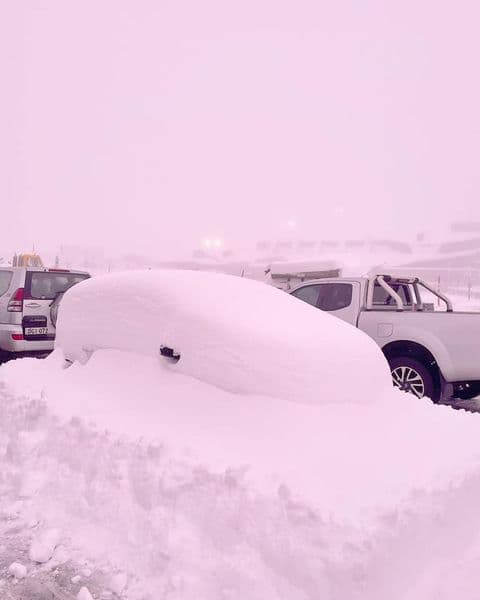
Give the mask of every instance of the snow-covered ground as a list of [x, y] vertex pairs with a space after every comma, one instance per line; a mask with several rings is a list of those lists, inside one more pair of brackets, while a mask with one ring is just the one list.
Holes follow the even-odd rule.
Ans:
[[[163, 280], [163, 286], [152, 287], [149, 274], [93, 279], [66, 294], [59, 321], [58, 350], [46, 360], [23, 359], [0, 366], [0, 591], [0, 598], [49, 598], [45, 586], [54, 583], [80, 600], [122, 597], [131, 600], [316, 600], [320, 598], [336, 600], [424, 600], [477, 599], [480, 546], [480, 517], [476, 499], [480, 493], [480, 416], [433, 405], [383, 385], [385, 368], [380, 351], [360, 332], [269, 287], [253, 282], [195, 274], [195, 294], [178, 305], [172, 301], [183, 277]], [[285, 380], [282, 340], [295, 363], [301, 356], [307, 391], [289, 386]], [[174, 365], [159, 356], [158, 347], [165, 340], [179, 349], [182, 359]], [[366, 368], [372, 379], [348, 376], [353, 358]], [[324, 331], [310, 340], [303, 328], [318, 327]], [[242, 294], [241, 303], [224, 304], [228, 296]], [[65, 369], [64, 353], [80, 360]], [[298, 333], [290, 322], [298, 317], [303, 327]], [[257, 341], [261, 354], [248, 353]], [[315, 402], [310, 383], [319, 388]], [[212, 359], [222, 374], [209, 369]]]
[[[475, 598], [480, 546], [480, 526], [476, 498], [480, 490], [479, 417], [420, 401], [394, 390], [373, 404], [307, 406], [273, 398], [238, 396], [189, 380], [190, 394], [182, 399], [155, 359], [117, 351], [100, 350], [85, 364], [63, 370], [60, 352], [43, 362], [25, 358], [0, 368], [3, 383], [0, 426], [3, 468], [1, 482], [3, 544], [9, 561], [24, 564], [28, 577], [61, 563], [60, 577], [80, 575], [81, 581], [69, 584], [76, 593], [86, 584], [96, 599], [109, 588], [111, 577], [121, 573], [126, 598], [192, 598], [307, 599], [326, 598], [452, 598], [462, 584], [462, 598]], [[32, 541], [47, 535], [39, 549], [47, 561], [56, 544], [52, 565], [32, 561]], [[7, 585], [14, 578], [2, 572]]]

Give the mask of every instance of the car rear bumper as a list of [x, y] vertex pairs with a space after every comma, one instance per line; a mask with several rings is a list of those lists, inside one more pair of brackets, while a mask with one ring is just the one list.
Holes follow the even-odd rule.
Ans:
[[49, 352], [53, 350], [54, 346], [54, 340], [35, 340], [15, 339], [11, 336], [23, 336], [22, 326], [9, 324], [0, 324], [0, 351], [11, 353], [26, 353]]

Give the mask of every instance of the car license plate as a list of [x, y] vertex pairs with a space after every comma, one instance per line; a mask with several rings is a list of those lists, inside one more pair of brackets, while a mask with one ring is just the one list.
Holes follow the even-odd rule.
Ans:
[[48, 333], [48, 328], [46, 327], [28, 327], [26, 328], [25, 329], [25, 335], [28, 336], [40, 336], [47, 335]]

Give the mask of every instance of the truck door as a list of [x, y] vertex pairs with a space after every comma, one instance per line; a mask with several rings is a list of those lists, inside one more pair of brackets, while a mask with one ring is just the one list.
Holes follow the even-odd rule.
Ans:
[[322, 310], [330, 313], [355, 326], [357, 326], [360, 302], [360, 282], [330, 282], [308, 284], [293, 291], [292, 295]]

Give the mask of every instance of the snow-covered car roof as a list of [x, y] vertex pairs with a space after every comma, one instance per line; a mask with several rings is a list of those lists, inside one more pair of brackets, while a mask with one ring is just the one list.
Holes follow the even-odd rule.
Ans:
[[[118, 273], [95, 277], [76, 286], [67, 292], [60, 306], [56, 344], [70, 360], [85, 361], [92, 352], [101, 349], [115, 349], [160, 357], [159, 361], [168, 368], [236, 393], [268, 395], [306, 403], [365, 401], [381, 393], [391, 386], [389, 370], [381, 352], [370, 338], [350, 325], [287, 294], [263, 283], [224, 274], [181, 270], [156, 270]], [[182, 358], [175, 364], [159, 356], [162, 346], [171, 348]]]

